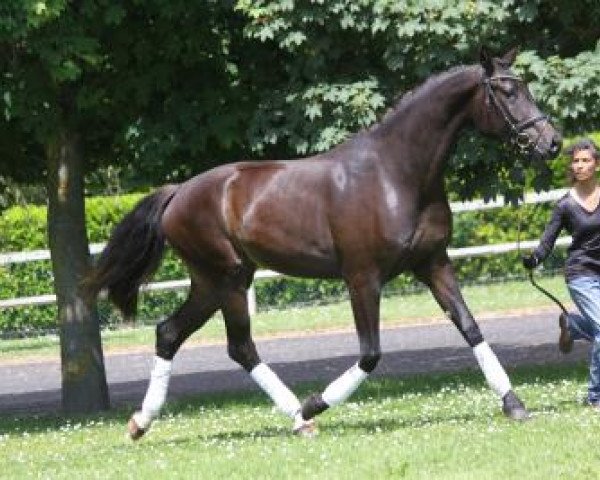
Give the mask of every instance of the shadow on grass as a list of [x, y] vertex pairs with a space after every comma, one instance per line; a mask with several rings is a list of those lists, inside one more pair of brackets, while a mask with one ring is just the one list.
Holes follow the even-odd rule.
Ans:
[[[375, 402], [404, 395], [434, 395], [444, 390], [466, 388], [487, 388], [479, 370], [470, 369], [452, 373], [420, 374], [397, 378], [375, 377], [361, 386], [352, 398], [352, 402]], [[117, 408], [97, 414], [68, 415], [52, 414], [0, 416], [0, 434], [17, 434], [25, 431], [32, 433], [54, 430], [79, 423], [84, 426], [100, 423], [115, 423], [125, 425], [132, 411], [131, 405], [122, 405]], [[227, 409], [235, 406], [247, 408], [267, 406], [269, 401], [263, 393], [254, 390], [222, 393], [212, 393], [182, 397], [167, 404], [165, 413], [176, 415], [197, 415], [200, 410]], [[508, 369], [514, 387], [517, 392], [522, 387], [568, 381], [585, 385], [588, 372], [586, 363], [582, 361], [570, 364], [535, 365], [521, 366]], [[466, 421], [477, 419], [480, 415], [474, 414], [446, 415], [437, 418], [431, 416], [419, 420], [416, 416], [408, 419], [383, 419], [379, 421], [338, 424], [340, 428], [349, 428], [371, 433], [376, 428], [387, 430], [402, 428], [435, 422]], [[267, 427], [259, 432], [232, 431], [210, 437], [198, 436], [203, 439], [238, 438], [251, 438], [279, 436], [288, 436], [291, 432], [286, 428]], [[526, 398], [528, 405], [532, 411], [559, 412], [572, 406], [575, 402], [566, 400], [549, 405], [542, 404], [534, 398]], [[322, 391], [324, 382], [304, 382], [293, 387], [301, 399], [316, 391]], [[322, 432], [332, 431], [339, 427], [334, 423], [325, 423], [319, 427]]]
[[23, 341], [19, 339], [13, 339], [1, 340], [4, 344], [0, 350], [0, 354], [4, 355], [21, 353], [38, 352], [43, 349], [52, 350], [58, 353], [60, 348], [58, 338], [56, 337], [51, 339], [43, 339], [36, 341]]
[[[388, 432], [408, 428], [418, 428], [451, 422], [472, 422], [482, 418], [481, 414], [469, 413], [468, 414], [432, 416], [428, 417], [386, 418], [374, 421], [358, 420], [350, 420], [330, 421], [321, 423], [317, 422], [319, 434], [336, 434], [342, 431], [346, 432], [350, 431], [358, 433], [369, 434], [377, 432]], [[162, 440], [156, 436], [146, 442], [156, 447], [163, 445], [184, 445], [198, 441], [204, 442], [237, 441], [277, 438], [287, 439], [296, 438], [299, 442], [311, 439], [296, 436], [291, 432], [291, 423], [289, 427], [273, 426], [263, 427], [259, 429], [249, 430], [234, 429], [212, 434], [196, 434], [192, 432], [187, 436]]]
[[[318, 435], [336, 436], [343, 432], [350, 432], [368, 435], [392, 432], [405, 429], [409, 430], [448, 424], [488, 423], [490, 419], [489, 412], [485, 411], [466, 413], [449, 414], [445, 411], [438, 414], [430, 409], [427, 415], [417, 413], [407, 414], [403, 417], [362, 420], [353, 419], [317, 421]], [[311, 440], [295, 436], [292, 432], [290, 427], [270, 426], [250, 430], [232, 429], [212, 434], [196, 434], [191, 431], [189, 435], [176, 438], [170, 437], [164, 440], [158, 437], [152, 437], [141, 441], [157, 448], [163, 445], [185, 445], [197, 442], [210, 442], [241, 441], [276, 438], [287, 439], [296, 438], [298, 442]], [[516, 422], [504, 417], [499, 409], [493, 416], [493, 420], [517, 425], [535, 422], [537, 414], [542, 412], [537, 410], [532, 410], [533, 418], [527, 422]], [[553, 412], [557, 413], [572, 408], [574, 404], [572, 401], [561, 400], [555, 405], [543, 409], [544, 413]]]

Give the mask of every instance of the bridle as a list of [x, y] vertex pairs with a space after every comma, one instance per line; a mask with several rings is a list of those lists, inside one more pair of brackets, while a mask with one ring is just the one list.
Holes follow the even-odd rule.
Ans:
[[513, 145], [519, 149], [520, 153], [527, 154], [537, 149], [538, 144], [541, 134], [539, 134], [535, 144], [524, 131], [538, 122], [543, 121], [548, 122], [548, 117], [543, 114], [537, 115], [519, 123], [515, 122], [506, 108], [498, 99], [492, 86], [493, 82], [499, 80], [510, 80], [521, 83], [524, 81], [518, 77], [511, 75], [496, 75], [489, 77], [484, 77], [482, 80], [486, 94], [486, 105], [492, 103], [500, 113], [506, 123], [510, 128], [510, 140]]

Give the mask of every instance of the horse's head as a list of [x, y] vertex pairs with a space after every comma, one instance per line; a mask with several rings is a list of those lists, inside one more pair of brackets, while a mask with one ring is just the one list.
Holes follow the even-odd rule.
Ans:
[[534, 159], [548, 159], [557, 156], [561, 148], [562, 140], [560, 135], [536, 105], [524, 81], [514, 74], [510, 68], [517, 54], [517, 49], [512, 49], [503, 56], [497, 58], [490, 55], [485, 48], [481, 48], [480, 59], [483, 72], [479, 91], [476, 96], [476, 105], [474, 115], [474, 123], [484, 133], [502, 136], [509, 139], [522, 153]]

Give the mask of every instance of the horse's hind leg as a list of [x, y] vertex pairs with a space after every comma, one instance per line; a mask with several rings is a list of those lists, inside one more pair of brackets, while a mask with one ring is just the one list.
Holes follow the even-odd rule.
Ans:
[[219, 306], [214, 292], [207, 283], [195, 278], [192, 283], [188, 297], [182, 306], [165, 320], [156, 326], [156, 353], [148, 387], [140, 410], [134, 413], [128, 425], [130, 437], [135, 440], [141, 437], [149, 428], [154, 419], [158, 416], [166, 398], [171, 372], [172, 360], [181, 345], [193, 332], [202, 327]]
[[381, 285], [377, 275], [362, 274], [353, 276], [345, 281], [348, 286], [353, 313], [360, 346], [360, 357], [359, 361], [326, 387], [322, 394], [314, 394], [304, 401], [302, 408], [302, 417], [307, 420], [321, 413], [330, 407], [340, 404], [346, 400], [360, 385], [375, 368], [381, 357], [379, 334], [379, 310]]
[[269, 366], [261, 361], [251, 335], [250, 320], [247, 303], [246, 289], [249, 285], [249, 281], [236, 281], [234, 285], [230, 283], [221, 291], [222, 305], [222, 311], [226, 326], [228, 345], [228, 353], [230, 357], [249, 373], [251, 377], [258, 385], [271, 399], [279, 410], [294, 420], [293, 430], [297, 433], [304, 434], [311, 434], [313, 430], [313, 423], [302, 420], [300, 402], [294, 393], [286, 386]]
[[471, 348], [490, 388], [503, 400], [503, 411], [508, 417], [518, 420], [523, 420], [529, 418], [529, 414], [520, 400], [513, 391], [509, 378], [492, 350], [485, 340], [471, 313], [466, 305], [459, 288], [453, 268], [446, 254], [435, 262], [416, 272], [417, 276], [429, 286], [432, 293], [441, 307], [449, 316]]

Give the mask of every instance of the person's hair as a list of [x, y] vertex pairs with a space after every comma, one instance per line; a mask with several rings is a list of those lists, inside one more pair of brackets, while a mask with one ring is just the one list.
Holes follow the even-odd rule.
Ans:
[[572, 157], [574, 156], [576, 152], [583, 150], [589, 150], [591, 153], [594, 159], [599, 160], [600, 156], [599, 150], [593, 140], [588, 138], [583, 138], [574, 143], [565, 149], [565, 153]]
[[[565, 149], [565, 153], [572, 159], [573, 159], [576, 153], [582, 150], [588, 150], [596, 161], [600, 161], [600, 154], [599, 150], [597, 146], [592, 139], [588, 138], [582, 138]], [[570, 163], [567, 172], [567, 178], [570, 185], [574, 184], [575, 180]]]

